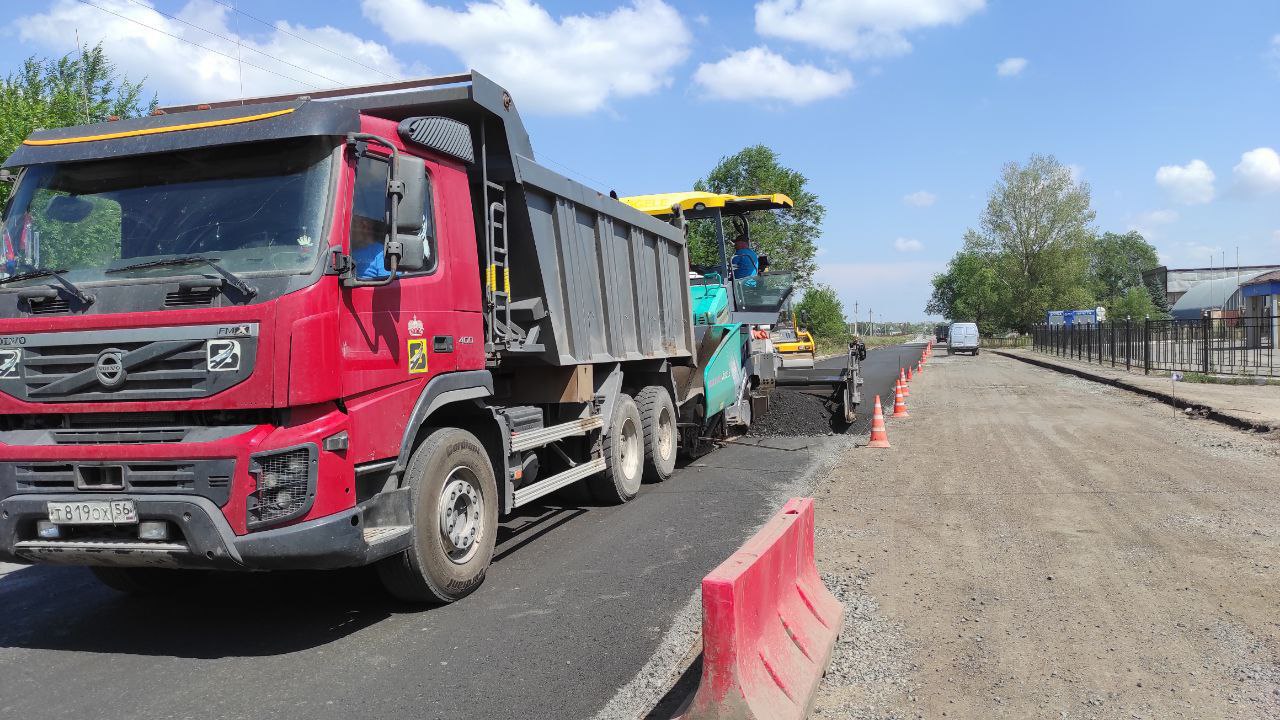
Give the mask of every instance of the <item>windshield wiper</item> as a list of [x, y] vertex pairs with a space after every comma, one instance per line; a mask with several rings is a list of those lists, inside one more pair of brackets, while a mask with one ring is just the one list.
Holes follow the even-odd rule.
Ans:
[[183, 256], [179, 257], [147, 261], [105, 270], [104, 273], [116, 273], [141, 269], [189, 265], [207, 265], [217, 272], [227, 284], [234, 288], [245, 297], [254, 297], [257, 293], [257, 289], [249, 285], [236, 275], [222, 267], [219, 263], [219, 259], [201, 256]]
[[93, 304], [95, 297], [86, 294], [77, 286], [61, 276], [69, 270], [61, 267], [60, 269], [39, 269], [14, 275], [0, 279], [0, 285], [12, 282], [50, 277], [57, 281], [65, 290], [82, 304], [86, 306]]

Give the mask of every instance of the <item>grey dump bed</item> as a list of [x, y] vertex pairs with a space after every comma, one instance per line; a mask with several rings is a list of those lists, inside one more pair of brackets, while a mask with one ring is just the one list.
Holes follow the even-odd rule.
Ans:
[[[541, 297], [547, 312], [534, 339], [546, 349], [532, 353], [545, 362], [562, 365], [683, 357], [691, 356], [692, 336], [687, 249], [681, 231], [520, 157], [518, 163], [522, 180], [517, 190], [508, 194], [507, 206], [511, 225], [510, 252], [511, 289], [515, 303]], [[521, 311], [512, 319], [524, 329], [531, 329]]]
[[[470, 174], [487, 298], [493, 306], [488, 312], [486, 345], [492, 355], [511, 364], [573, 365], [692, 357], [693, 337], [688, 281], [688, 257], [683, 232], [538, 164], [511, 96], [483, 75], [473, 73], [418, 82], [419, 87], [401, 92], [335, 97], [332, 101], [370, 114], [400, 121], [413, 117], [440, 116], [466, 123], [475, 149]], [[511, 294], [505, 295], [504, 266]]]

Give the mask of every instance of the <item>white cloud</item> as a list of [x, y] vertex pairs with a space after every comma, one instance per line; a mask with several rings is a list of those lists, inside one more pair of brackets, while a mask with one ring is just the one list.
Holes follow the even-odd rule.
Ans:
[[936, 201], [936, 195], [930, 192], [924, 190], [920, 190], [903, 196], [903, 202], [908, 205], [915, 207], [928, 207], [933, 205]]
[[763, 0], [755, 6], [755, 27], [758, 34], [806, 43], [827, 50], [846, 52], [856, 57], [879, 57], [901, 55], [912, 50], [906, 35], [911, 31], [935, 26], [960, 23], [970, 15], [985, 8], [985, 0]]
[[[281, 93], [369, 82], [373, 73], [357, 63], [381, 70], [392, 78], [372, 76], [383, 81], [404, 76], [403, 67], [385, 46], [329, 26], [310, 27], [278, 21], [262, 35], [238, 35], [231, 30], [231, 8], [206, 0], [192, 0], [171, 14], [186, 23], [163, 16], [149, 5], [119, 0], [96, 0], [94, 7], [69, 0], [57, 0], [44, 12], [16, 19], [10, 28], [24, 42], [58, 54], [75, 51], [75, 34], [68, 29], [77, 28], [82, 42], [91, 45], [101, 42], [109, 58], [134, 81], [146, 77], [145, 90], [158, 93], [163, 103], [173, 103]], [[239, 30], [247, 26], [241, 17]]]
[[687, 58], [692, 37], [679, 12], [661, 0], [636, 0], [607, 12], [556, 17], [532, 0], [491, 0], [468, 3], [462, 11], [420, 0], [363, 0], [363, 13], [394, 40], [438, 46], [456, 53], [463, 65], [480, 71], [511, 90], [519, 108], [550, 114], [583, 114], [602, 108], [612, 99], [646, 95], [670, 84], [672, 70]]
[[1274, 70], [1280, 74], [1280, 34], [1272, 36], [1268, 50], [1265, 54], [1265, 57], [1269, 62]]
[[902, 237], [899, 237], [894, 240], [894, 247], [896, 251], [904, 253], [911, 252], [918, 252], [923, 250], [923, 244], [919, 240]]
[[1001, 77], [1011, 77], [1019, 75], [1024, 71], [1028, 64], [1028, 60], [1021, 57], [1012, 57], [1001, 61], [996, 66], [997, 75]]
[[1168, 209], [1160, 209], [1141, 213], [1131, 219], [1126, 229], [1137, 231], [1148, 240], [1158, 239], [1162, 235], [1164, 227], [1173, 224], [1179, 219], [1179, 215], [1176, 211]]
[[1270, 147], [1260, 147], [1242, 154], [1240, 162], [1233, 169], [1236, 187], [1247, 194], [1257, 195], [1275, 192], [1280, 189], [1280, 154]]
[[1166, 190], [1175, 201], [1188, 205], [1203, 204], [1213, 201], [1215, 192], [1214, 187], [1215, 175], [1206, 163], [1198, 159], [1194, 159], [1184, 166], [1172, 165], [1159, 167], [1155, 176], [1156, 183]]
[[831, 72], [806, 64], [794, 64], [763, 46], [759, 46], [734, 53], [717, 62], [701, 64], [694, 74], [694, 80], [713, 97], [731, 100], [779, 100], [799, 105], [839, 95], [854, 86], [852, 75], [846, 70]]

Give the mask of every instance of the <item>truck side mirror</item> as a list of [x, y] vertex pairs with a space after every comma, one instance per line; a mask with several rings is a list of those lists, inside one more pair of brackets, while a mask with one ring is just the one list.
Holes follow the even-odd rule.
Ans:
[[427, 203], [428, 185], [424, 161], [420, 158], [401, 153], [398, 157], [396, 177], [403, 192], [398, 205], [394, 235], [388, 237], [388, 245], [399, 242], [400, 248], [399, 269], [410, 271], [422, 270], [429, 265], [428, 248], [431, 223], [426, 215], [429, 209]]

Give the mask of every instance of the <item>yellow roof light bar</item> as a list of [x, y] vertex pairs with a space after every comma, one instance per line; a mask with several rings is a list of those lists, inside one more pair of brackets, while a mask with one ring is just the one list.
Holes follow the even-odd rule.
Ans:
[[287, 108], [281, 110], [253, 115], [166, 126], [162, 126], [85, 136], [42, 140], [30, 139], [24, 140], [23, 144], [31, 146], [45, 146], [62, 145], [150, 135], [239, 124], [276, 117], [294, 112], [295, 108]]
[[692, 218], [707, 217], [717, 209], [724, 215], [738, 215], [761, 210], [790, 209], [794, 207], [794, 201], [786, 195], [780, 193], [742, 196], [693, 191], [685, 192], [643, 195], [620, 198], [620, 201], [640, 211], [659, 218], [671, 217], [675, 213], [674, 208], [678, 206], [683, 210], [686, 217]]

